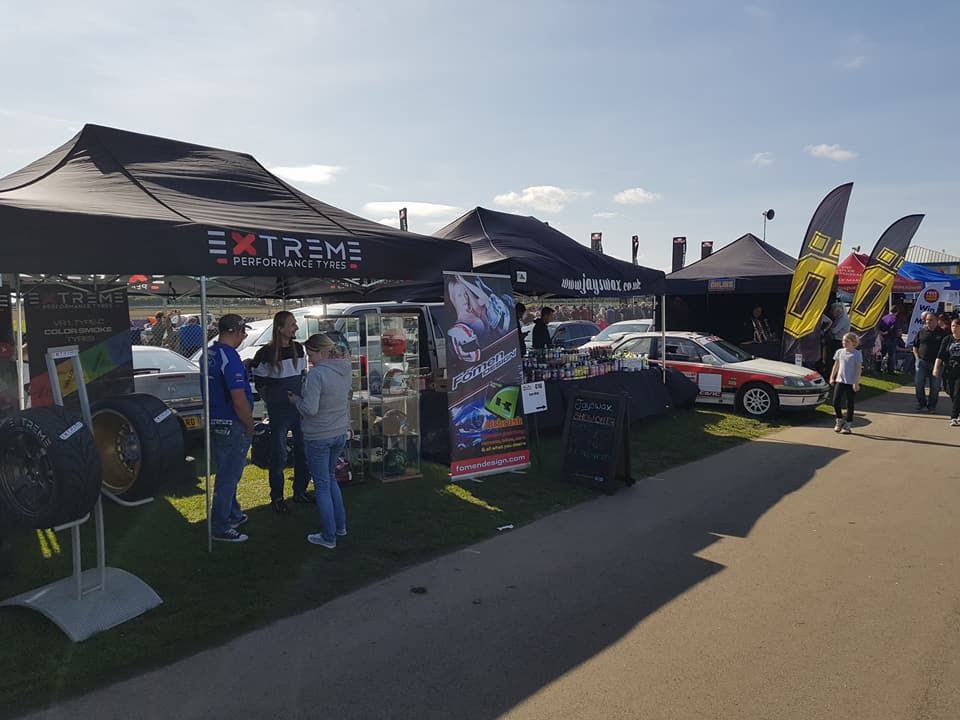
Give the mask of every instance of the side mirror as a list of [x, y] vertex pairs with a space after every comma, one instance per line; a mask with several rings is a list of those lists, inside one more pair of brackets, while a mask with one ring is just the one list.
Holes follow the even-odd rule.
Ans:
[[709, 354], [705, 354], [700, 361], [706, 364], [716, 366], [720, 366], [721, 362], [714, 356]]

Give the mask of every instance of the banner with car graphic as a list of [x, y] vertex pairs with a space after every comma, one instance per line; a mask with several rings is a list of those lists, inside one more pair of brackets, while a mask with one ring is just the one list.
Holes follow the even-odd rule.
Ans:
[[512, 286], [508, 276], [470, 273], [444, 273], [445, 299], [443, 324], [446, 332], [446, 363], [450, 387], [448, 398], [451, 438], [451, 478], [456, 479], [497, 473], [529, 466], [530, 454], [521, 398], [522, 362]]

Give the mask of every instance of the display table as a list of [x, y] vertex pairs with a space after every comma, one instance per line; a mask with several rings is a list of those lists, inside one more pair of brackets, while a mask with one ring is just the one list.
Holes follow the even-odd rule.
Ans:
[[[540, 430], [561, 429], [564, 424], [569, 397], [574, 391], [585, 391], [613, 394], [627, 393], [629, 399], [628, 405], [631, 422], [668, 413], [674, 409], [692, 406], [698, 392], [697, 386], [679, 372], [668, 370], [666, 385], [659, 368], [635, 372], [615, 372], [602, 376], [572, 381], [549, 381], [545, 383], [549, 410], [537, 414], [536, 421]], [[438, 463], [448, 463], [450, 450], [448, 402], [447, 393], [425, 391], [420, 394], [422, 457]], [[532, 416], [528, 416], [528, 428], [531, 421]]]
[[660, 368], [634, 372], [616, 372], [601, 376], [574, 381], [546, 382], [548, 409], [536, 417], [540, 429], [559, 428], [563, 426], [570, 396], [575, 392], [585, 391], [617, 395], [627, 394], [629, 417], [631, 422], [668, 413], [674, 408], [691, 405], [698, 392], [696, 386], [680, 373], [668, 371], [665, 385]]

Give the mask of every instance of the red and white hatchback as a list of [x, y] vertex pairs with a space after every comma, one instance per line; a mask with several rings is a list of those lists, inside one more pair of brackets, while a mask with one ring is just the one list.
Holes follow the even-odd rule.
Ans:
[[[697, 402], [732, 405], [748, 415], [756, 417], [770, 417], [783, 408], [814, 408], [825, 400], [830, 388], [819, 373], [797, 365], [754, 357], [735, 345], [716, 336], [693, 332], [666, 332], [666, 365], [681, 372], [699, 387]], [[613, 347], [614, 351], [644, 354], [654, 363], [658, 363], [661, 357], [661, 334], [652, 332], [630, 334], [618, 340]]]

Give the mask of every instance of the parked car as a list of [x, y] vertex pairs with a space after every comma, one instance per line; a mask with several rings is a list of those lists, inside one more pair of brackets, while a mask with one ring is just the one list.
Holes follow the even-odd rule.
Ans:
[[177, 353], [164, 348], [151, 346], [133, 346], [133, 367], [135, 392], [154, 396], [161, 400], [179, 416], [185, 431], [185, 441], [188, 446], [203, 439], [203, 401], [201, 391], [201, 373], [196, 365]]
[[[590, 321], [577, 320], [573, 321], [557, 321], [548, 323], [548, 329], [550, 333], [553, 347], [567, 349], [576, 349], [588, 342], [592, 337], [600, 332], [600, 328], [594, 323]], [[526, 333], [525, 342], [528, 348], [532, 346], [533, 324], [523, 326], [522, 330]]]
[[[753, 417], [771, 417], [781, 409], [813, 409], [825, 400], [830, 388], [819, 373], [794, 364], [757, 358], [731, 343], [716, 336], [702, 332], [666, 332], [666, 366], [681, 372], [699, 387], [698, 402], [735, 406], [739, 410]], [[661, 334], [653, 332], [624, 335], [614, 346], [613, 350], [646, 355], [654, 365], [661, 361]]]
[[583, 345], [581, 349], [587, 349], [595, 347], [610, 347], [625, 335], [629, 333], [646, 332], [654, 331], [654, 321], [651, 319], [646, 320], [638, 319], [615, 322], [609, 325], [597, 334], [590, 338], [589, 342]]

